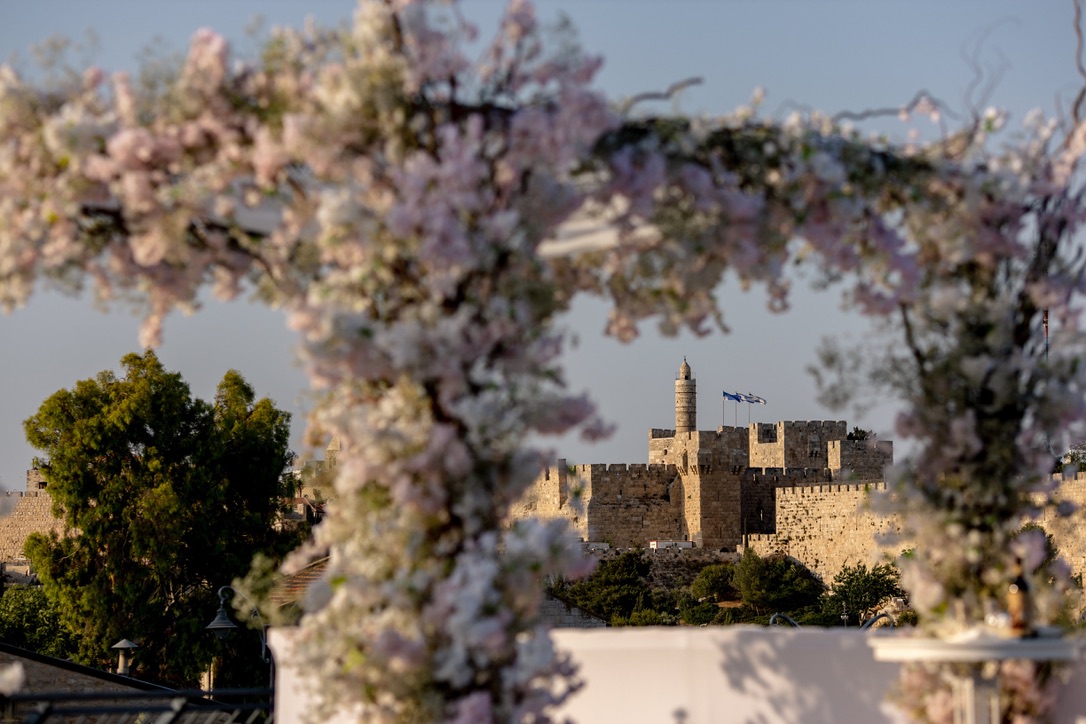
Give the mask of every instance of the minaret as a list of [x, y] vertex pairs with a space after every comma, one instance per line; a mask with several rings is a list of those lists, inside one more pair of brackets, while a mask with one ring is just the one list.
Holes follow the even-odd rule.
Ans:
[[685, 358], [675, 382], [675, 398], [676, 434], [687, 432], [693, 432], [697, 431], [696, 416], [696, 381], [692, 376], [691, 369]]

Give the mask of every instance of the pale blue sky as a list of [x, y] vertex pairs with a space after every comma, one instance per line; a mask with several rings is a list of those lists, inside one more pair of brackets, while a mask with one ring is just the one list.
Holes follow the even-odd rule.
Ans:
[[[678, 106], [687, 113], [721, 113], [746, 102], [757, 85], [767, 89], [766, 112], [777, 114], [808, 106], [832, 111], [899, 106], [922, 88], [960, 110], [973, 75], [967, 60], [981, 36], [987, 37], [976, 56], [985, 67], [1004, 67], [988, 102], [1011, 110], [1013, 125], [1031, 108], [1066, 109], [1077, 88], [1072, 1], [802, 0], [556, 0], [538, 3], [541, 17], [554, 20], [560, 10], [572, 18], [586, 48], [606, 58], [598, 85], [616, 98], [665, 87], [679, 79], [701, 75], [705, 83], [682, 94]], [[674, 425], [673, 378], [685, 354], [699, 382], [699, 426], [706, 430], [734, 420], [732, 406], [723, 411], [721, 389], [755, 392], [770, 402], [751, 411], [752, 421], [845, 418], [892, 438], [892, 405], [886, 405], [864, 418], [826, 411], [816, 403], [813, 383], [805, 371], [822, 336], [862, 335], [862, 322], [837, 312], [837, 295], [797, 291], [793, 313], [778, 317], [764, 312], [764, 294], [721, 291], [732, 335], [661, 340], [648, 326], [642, 339], [627, 347], [601, 337], [606, 310], [595, 302], [580, 303], [568, 321], [581, 343], [569, 355], [567, 368], [572, 389], [591, 391], [608, 417], [620, 425], [614, 438], [593, 448], [576, 441], [554, 441], [559, 453], [575, 462], [645, 462], [647, 429]], [[108, 70], [133, 68], [138, 52], [148, 45], [182, 52], [195, 29], [209, 25], [248, 48], [243, 28], [258, 11], [272, 24], [298, 24], [309, 14], [328, 24], [351, 15], [351, 0], [147, 2], [143, 0], [0, 0], [0, 58], [21, 53], [53, 33], [77, 37], [92, 27], [101, 44], [92, 61]], [[0, 487], [21, 490], [34, 452], [25, 444], [21, 424], [51, 392], [116, 365], [123, 354], [137, 350], [137, 319], [122, 310], [103, 316], [85, 303], [43, 291], [15, 315], [0, 318]], [[160, 355], [167, 367], [182, 372], [196, 394], [207, 399], [226, 369], [238, 368], [256, 388], [296, 414], [294, 449], [304, 452], [300, 434], [305, 407], [305, 378], [292, 362], [293, 339], [278, 314], [244, 303], [212, 304], [193, 318], [170, 317]], [[486, 36], [503, 4], [496, 0], [476, 0], [465, 5]], [[878, 128], [900, 136], [902, 124], [888, 119]], [[740, 425], [748, 420], [745, 406], [737, 413]]]

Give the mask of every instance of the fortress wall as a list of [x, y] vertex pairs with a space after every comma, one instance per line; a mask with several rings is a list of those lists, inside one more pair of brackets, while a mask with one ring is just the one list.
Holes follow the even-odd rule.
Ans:
[[39, 469], [33, 468], [26, 472], [26, 491], [31, 492], [45, 490], [47, 486], [47, 483], [44, 478]]
[[1057, 494], [1058, 501], [1070, 503], [1076, 507], [1075, 513], [1065, 517], [1058, 516], [1053, 508], [1044, 508], [1036, 522], [1053, 536], [1053, 541], [1066, 561], [1070, 564], [1073, 575], [1086, 574], [1086, 506], [1086, 473], [1081, 472], [1076, 475], [1059, 475], [1055, 476], [1060, 482]]
[[[695, 457], [699, 448], [700, 432], [680, 432], [667, 437], [657, 437], [649, 439], [649, 456], [648, 461], [650, 465], [674, 465], [678, 467], [683, 467], [694, 462], [690, 457]], [[687, 456], [687, 460], [684, 464], [684, 452]]]
[[26, 493], [8, 493], [7, 497], [16, 501], [10, 514], [0, 518], [0, 561], [17, 561], [24, 558], [23, 547], [30, 534], [36, 532], [46, 534], [54, 531], [61, 535], [64, 530], [63, 521], [52, 514], [52, 498], [47, 492], [37, 490]]
[[549, 518], [558, 516], [567, 502], [568, 490], [568, 467], [564, 459], [558, 459], [555, 465], [548, 467], [541, 472], [533, 483], [512, 507], [511, 514], [513, 518], [528, 517], [540, 517]]
[[880, 562], [884, 553], [893, 556], [913, 544], [906, 542], [895, 543], [891, 549], [881, 549], [876, 542], [876, 536], [888, 533], [901, 533], [901, 525], [896, 516], [885, 516], [869, 512], [866, 505], [870, 495], [886, 495], [884, 484], [823, 484], [789, 488], [779, 488], [776, 492], [777, 514], [777, 534], [747, 535], [746, 546], [763, 556], [780, 551], [802, 562], [827, 583], [845, 566], [861, 563], [869, 565]]
[[776, 531], [777, 508], [776, 491], [781, 488], [787, 488], [832, 482], [834, 473], [828, 469], [798, 469], [766, 468], [760, 470], [750, 469], [744, 470], [741, 476], [742, 504], [742, 521], [743, 533], [772, 533]]
[[752, 423], [749, 430], [749, 467], [758, 468], [779, 468], [784, 467], [784, 422], [775, 423]]
[[587, 520], [584, 537], [586, 541], [607, 542], [616, 547], [645, 547], [650, 539], [674, 539], [680, 535], [681, 484], [677, 480], [677, 472], [674, 467], [661, 465], [577, 465], [577, 474], [588, 482], [592, 493], [585, 506]]
[[784, 429], [784, 468], [829, 468], [827, 446], [831, 441], [847, 439], [847, 423], [843, 421], [788, 421], [783, 423]]
[[708, 466], [699, 469], [697, 477], [698, 482], [697, 493], [699, 497], [700, 522], [699, 539], [690, 537], [702, 547], [733, 551], [741, 543], [742, 527], [741, 519], [742, 503], [740, 476], [729, 468], [725, 469], [715, 466]]
[[[533, 483], [510, 508], [509, 521], [528, 518], [554, 519], [558, 518], [565, 519], [575, 535], [583, 540], [587, 540], [587, 526], [583, 511], [592, 494], [590, 485], [587, 479], [583, 479], [576, 471], [586, 466], [569, 466], [564, 459], [558, 459], [555, 465], [543, 470]], [[579, 504], [573, 504], [570, 496], [573, 491], [577, 492]]]
[[878, 481], [883, 479], [885, 467], [893, 462], [893, 443], [889, 441], [859, 440], [845, 440], [828, 441], [828, 468], [841, 471], [841, 478], [856, 481]]
[[736, 472], [748, 466], [750, 451], [750, 434], [747, 427], [726, 427], [722, 426], [715, 431], [704, 431], [699, 433], [700, 437], [699, 442], [701, 449], [711, 452], [711, 459], [710, 464], [719, 469]]
[[592, 500], [598, 503], [611, 504], [620, 504], [631, 499], [667, 499], [669, 494], [669, 486], [676, 476], [674, 467], [663, 465], [625, 464], [593, 464], [575, 466], [576, 476], [589, 482], [592, 490]]

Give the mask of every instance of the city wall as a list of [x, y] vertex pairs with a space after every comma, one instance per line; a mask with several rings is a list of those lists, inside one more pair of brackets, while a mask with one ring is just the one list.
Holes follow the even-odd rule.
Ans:
[[841, 471], [840, 479], [846, 480], [850, 478], [857, 482], [882, 480], [885, 467], [893, 463], [893, 441], [861, 440], [840, 439], [827, 442], [828, 464], [829, 469]]
[[844, 566], [860, 564], [871, 565], [882, 561], [884, 554], [894, 557], [914, 544], [900, 539], [891, 544], [878, 545], [879, 538], [887, 536], [901, 536], [901, 524], [897, 516], [887, 516], [871, 511], [872, 496], [887, 496], [885, 483], [853, 484], [835, 484], [831, 483], [776, 489], [776, 533], [747, 535], [745, 546], [762, 556], [782, 552], [800, 561], [825, 581], [830, 581]]
[[46, 534], [54, 532], [62, 535], [64, 528], [62, 520], [54, 516], [52, 510], [52, 498], [47, 492], [41, 490], [23, 493], [8, 492], [5, 497], [15, 503], [10, 513], [0, 520], [0, 562], [16, 563], [24, 560], [23, 548], [29, 535], [36, 532]]
[[1083, 575], [1086, 579], [1086, 525], [1082, 525], [1086, 514], [1086, 472], [1081, 472], [1076, 475], [1057, 475], [1058, 485], [1056, 493], [1056, 501], [1073, 505], [1076, 511], [1070, 516], [1059, 516], [1054, 508], [1044, 508], [1035, 522], [1042, 526], [1048, 534], [1052, 535], [1054, 543], [1063, 557], [1071, 567], [1072, 575]]
[[584, 497], [585, 521], [577, 526], [585, 541], [604, 542], [617, 547], [645, 546], [650, 538], [671, 539], [681, 534], [681, 503], [684, 494], [682, 482], [674, 467], [664, 465], [622, 464], [600, 465], [595, 464], [574, 466], [577, 480], [586, 492]]
[[843, 440], [847, 437], [847, 425], [845, 421], [780, 421], [776, 423], [751, 423], [749, 430], [749, 468], [830, 468], [827, 451], [828, 444], [832, 441]]

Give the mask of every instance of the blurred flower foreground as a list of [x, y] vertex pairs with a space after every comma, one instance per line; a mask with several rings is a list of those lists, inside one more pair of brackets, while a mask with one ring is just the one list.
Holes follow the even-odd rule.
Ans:
[[[137, 299], [146, 311], [142, 340], [153, 346], [168, 311], [193, 308], [204, 285], [225, 299], [249, 285], [268, 304], [284, 310], [302, 342], [311, 384], [324, 395], [310, 428], [341, 441], [334, 505], [311, 545], [331, 550], [331, 565], [306, 602], [298, 651], [322, 680], [327, 704], [357, 703], [372, 721], [539, 721], [579, 684], [569, 659], [554, 650], [538, 618], [543, 577], [585, 570], [558, 523], [504, 523], [506, 511], [544, 462], [524, 440], [578, 428], [589, 437], [608, 433], [589, 400], [567, 394], [559, 361], [564, 341], [553, 322], [578, 292], [608, 296], [613, 303], [608, 332], [626, 340], [651, 316], [666, 330], [705, 332], [722, 317], [713, 294], [725, 274], [767, 288], [774, 307], [787, 307], [790, 276], [800, 260], [838, 281], [848, 303], [897, 330], [900, 354], [888, 362], [906, 404], [896, 435], [913, 440], [915, 455], [886, 474], [921, 546], [905, 564], [905, 581], [927, 627], [943, 637], [984, 624], [1017, 573], [1041, 560], [1013, 534], [1049, 493], [1054, 457], [1086, 419], [1079, 308], [1085, 267], [1073, 240], [1083, 219], [1081, 163], [1086, 135], [1077, 104], [1062, 124], [1034, 115], [1012, 130], [999, 110], [977, 111], [957, 132], [927, 143], [895, 145], [813, 111], [781, 120], [759, 117], [758, 104], [712, 119], [640, 115], [636, 106], [617, 109], [590, 85], [601, 60], [581, 52], [571, 35], [543, 31], [529, 2], [513, 0], [492, 39], [483, 41], [453, 2], [361, 0], [351, 24], [272, 32], [258, 58], [235, 60], [222, 36], [201, 30], [176, 74], [145, 85], [94, 68], [37, 86], [0, 67], [0, 302], [7, 311], [23, 305], [41, 279]], [[1054, 616], [1067, 582], [1058, 567], [1034, 576], [1038, 621]], [[561, 231], [572, 218], [610, 232], [580, 243]], [[933, 110], [924, 98], [902, 109], [905, 115]]]

